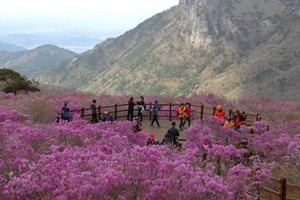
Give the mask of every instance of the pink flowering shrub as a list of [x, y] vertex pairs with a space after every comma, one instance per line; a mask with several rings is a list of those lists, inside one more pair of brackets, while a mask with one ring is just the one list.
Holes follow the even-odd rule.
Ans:
[[[126, 104], [129, 96], [121, 96], [113, 97], [109, 95], [92, 96], [88, 94], [70, 93], [47, 93], [34, 94], [17, 96], [0, 95], [0, 195], [2, 199], [204, 199], [258, 199], [258, 191], [268, 181], [271, 174], [282, 174], [294, 183], [299, 185], [300, 136], [299, 138], [300, 124], [299, 120], [294, 120], [294, 116], [300, 116], [299, 109], [299, 104], [291, 102], [273, 102], [269, 99], [250, 100], [246, 99], [234, 100], [218, 98], [210, 94], [194, 95], [190, 97], [177, 97], [172, 103], [188, 102], [213, 106], [220, 104], [227, 109], [237, 108], [241, 110], [250, 110], [254, 113], [263, 113], [264, 120], [251, 124], [255, 134], [250, 134], [247, 127], [243, 126], [240, 132], [222, 126], [223, 122], [213, 117], [206, 117], [202, 122], [194, 120], [193, 125], [184, 131], [187, 140], [182, 149], [156, 145], [146, 146], [147, 135], [142, 132], [134, 133], [132, 128], [136, 122], [123, 122], [119, 121], [90, 124], [87, 120], [81, 119], [78, 113], [73, 113], [73, 120], [69, 123], [64, 121], [53, 123], [55, 116], [60, 113], [63, 103], [67, 101], [71, 110], [89, 107], [92, 99], [96, 99], [98, 105]], [[163, 104], [163, 96], [146, 97], [146, 103], [153, 102], [156, 98]], [[287, 118], [275, 119], [276, 113], [284, 114]], [[250, 196], [244, 193], [245, 188], [254, 194]], [[49, 106], [49, 110], [37, 111]], [[268, 120], [268, 112], [272, 114]], [[44, 117], [47, 121], [40, 119]]]

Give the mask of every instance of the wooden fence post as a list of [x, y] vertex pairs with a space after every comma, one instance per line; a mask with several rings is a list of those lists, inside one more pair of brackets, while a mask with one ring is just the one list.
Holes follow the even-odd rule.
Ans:
[[173, 120], [172, 119], [172, 103], [170, 103], [169, 106], [169, 121]]
[[151, 111], [152, 103], [150, 101], [149, 106], [149, 121], [151, 121], [152, 115]]
[[229, 112], [229, 116], [233, 115], [232, 114], [232, 110], [230, 108]]
[[286, 200], [286, 178], [282, 178], [280, 181], [280, 200]]
[[203, 119], [204, 109], [204, 105], [201, 105], [200, 118], [202, 122]]
[[256, 114], [256, 121], [259, 121], [259, 114]]
[[115, 120], [117, 120], [118, 115], [117, 117], [117, 112], [118, 108], [117, 110], [118, 107], [116, 103], [115, 106], [114, 112]]
[[84, 118], [84, 107], [82, 107], [81, 110], [81, 118]]
[[214, 115], [216, 110], [216, 107], [213, 107], [213, 111], [212, 115]]

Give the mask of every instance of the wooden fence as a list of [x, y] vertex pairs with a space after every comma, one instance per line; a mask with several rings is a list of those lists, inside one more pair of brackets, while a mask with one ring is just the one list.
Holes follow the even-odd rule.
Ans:
[[[262, 200], [268, 199], [268, 200], [272, 199], [281, 200], [300, 200], [300, 185], [291, 184], [287, 183], [287, 182], [286, 178], [281, 178], [281, 179], [274, 177], [270, 177], [271, 182], [268, 186], [264, 186], [260, 188], [259, 194], [259, 199]], [[248, 191], [245, 191], [246, 194], [251, 195], [255, 195]], [[253, 178], [248, 184], [254, 182]]]
[[[97, 109], [98, 118], [100, 119], [104, 112], [107, 111], [112, 114], [115, 120], [126, 120], [127, 118], [128, 104], [116, 104], [108, 106], [98, 106]], [[191, 111], [191, 117], [193, 120], [200, 119], [201, 121], [206, 117], [214, 115], [216, 108], [214, 107], [209, 107], [202, 105], [197, 105], [189, 104]], [[158, 104], [161, 108], [159, 114], [159, 119], [165, 119], [171, 121], [177, 119], [177, 112], [178, 104], [167, 103]], [[91, 118], [91, 108], [85, 108], [83, 107], [79, 110], [71, 110], [71, 113], [79, 113], [82, 118]], [[261, 120], [261, 117], [257, 114], [247, 113], [247, 118], [246, 123], [251, 124], [252, 122]], [[151, 120], [152, 114], [150, 110], [152, 103], [146, 105], [146, 108], [143, 113], [143, 117]], [[233, 116], [233, 110], [227, 110], [226, 112], [227, 116]], [[137, 115], [137, 110], [135, 112]]]

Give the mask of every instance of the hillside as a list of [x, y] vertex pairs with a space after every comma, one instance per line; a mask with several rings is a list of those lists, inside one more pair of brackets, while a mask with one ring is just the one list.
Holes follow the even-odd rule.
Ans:
[[9, 68], [14, 70], [31, 79], [35, 78], [46, 71], [49, 68], [56, 66], [64, 65], [63, 62], [67, 63], [74, 58], [77, 54], [71, 51], [52, 45], [43, 45], [32, 50], [28, 50], [16, 52], [0, 52], [0, 68]]
[[300, 100], [300, 79], [298, 79], [300, 67], [300, 29], [299, 25], [300, 5], [299, 1], [275, 0], [252, 1], [242, 0], [188, 0], [180, 0], [179, 5], [150, 18], [118, 38], [108, 39], [86, 53], [79, 55], [73, 60], [62, 67], [53, 68], [37, 79], [42, 82], [57, 83], [74, 89], [96, 93], [125, 94], [146, 94], [187, 95], [193, 93], [211, 92], [223, 96], [234, 98], [268, 96], [278, 100], [283, 99]]
[[6, 43], [0, 42], [0, 51], [2, 51], [13, 52], [26, 50], [26, 48], [16, 45]]

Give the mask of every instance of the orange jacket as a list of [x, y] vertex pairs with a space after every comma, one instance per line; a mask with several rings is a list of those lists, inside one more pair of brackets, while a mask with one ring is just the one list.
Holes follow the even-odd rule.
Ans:
[[184, 118], [184, 113], [185, 109], [180, 107], [178, 109], [178, 118]]

